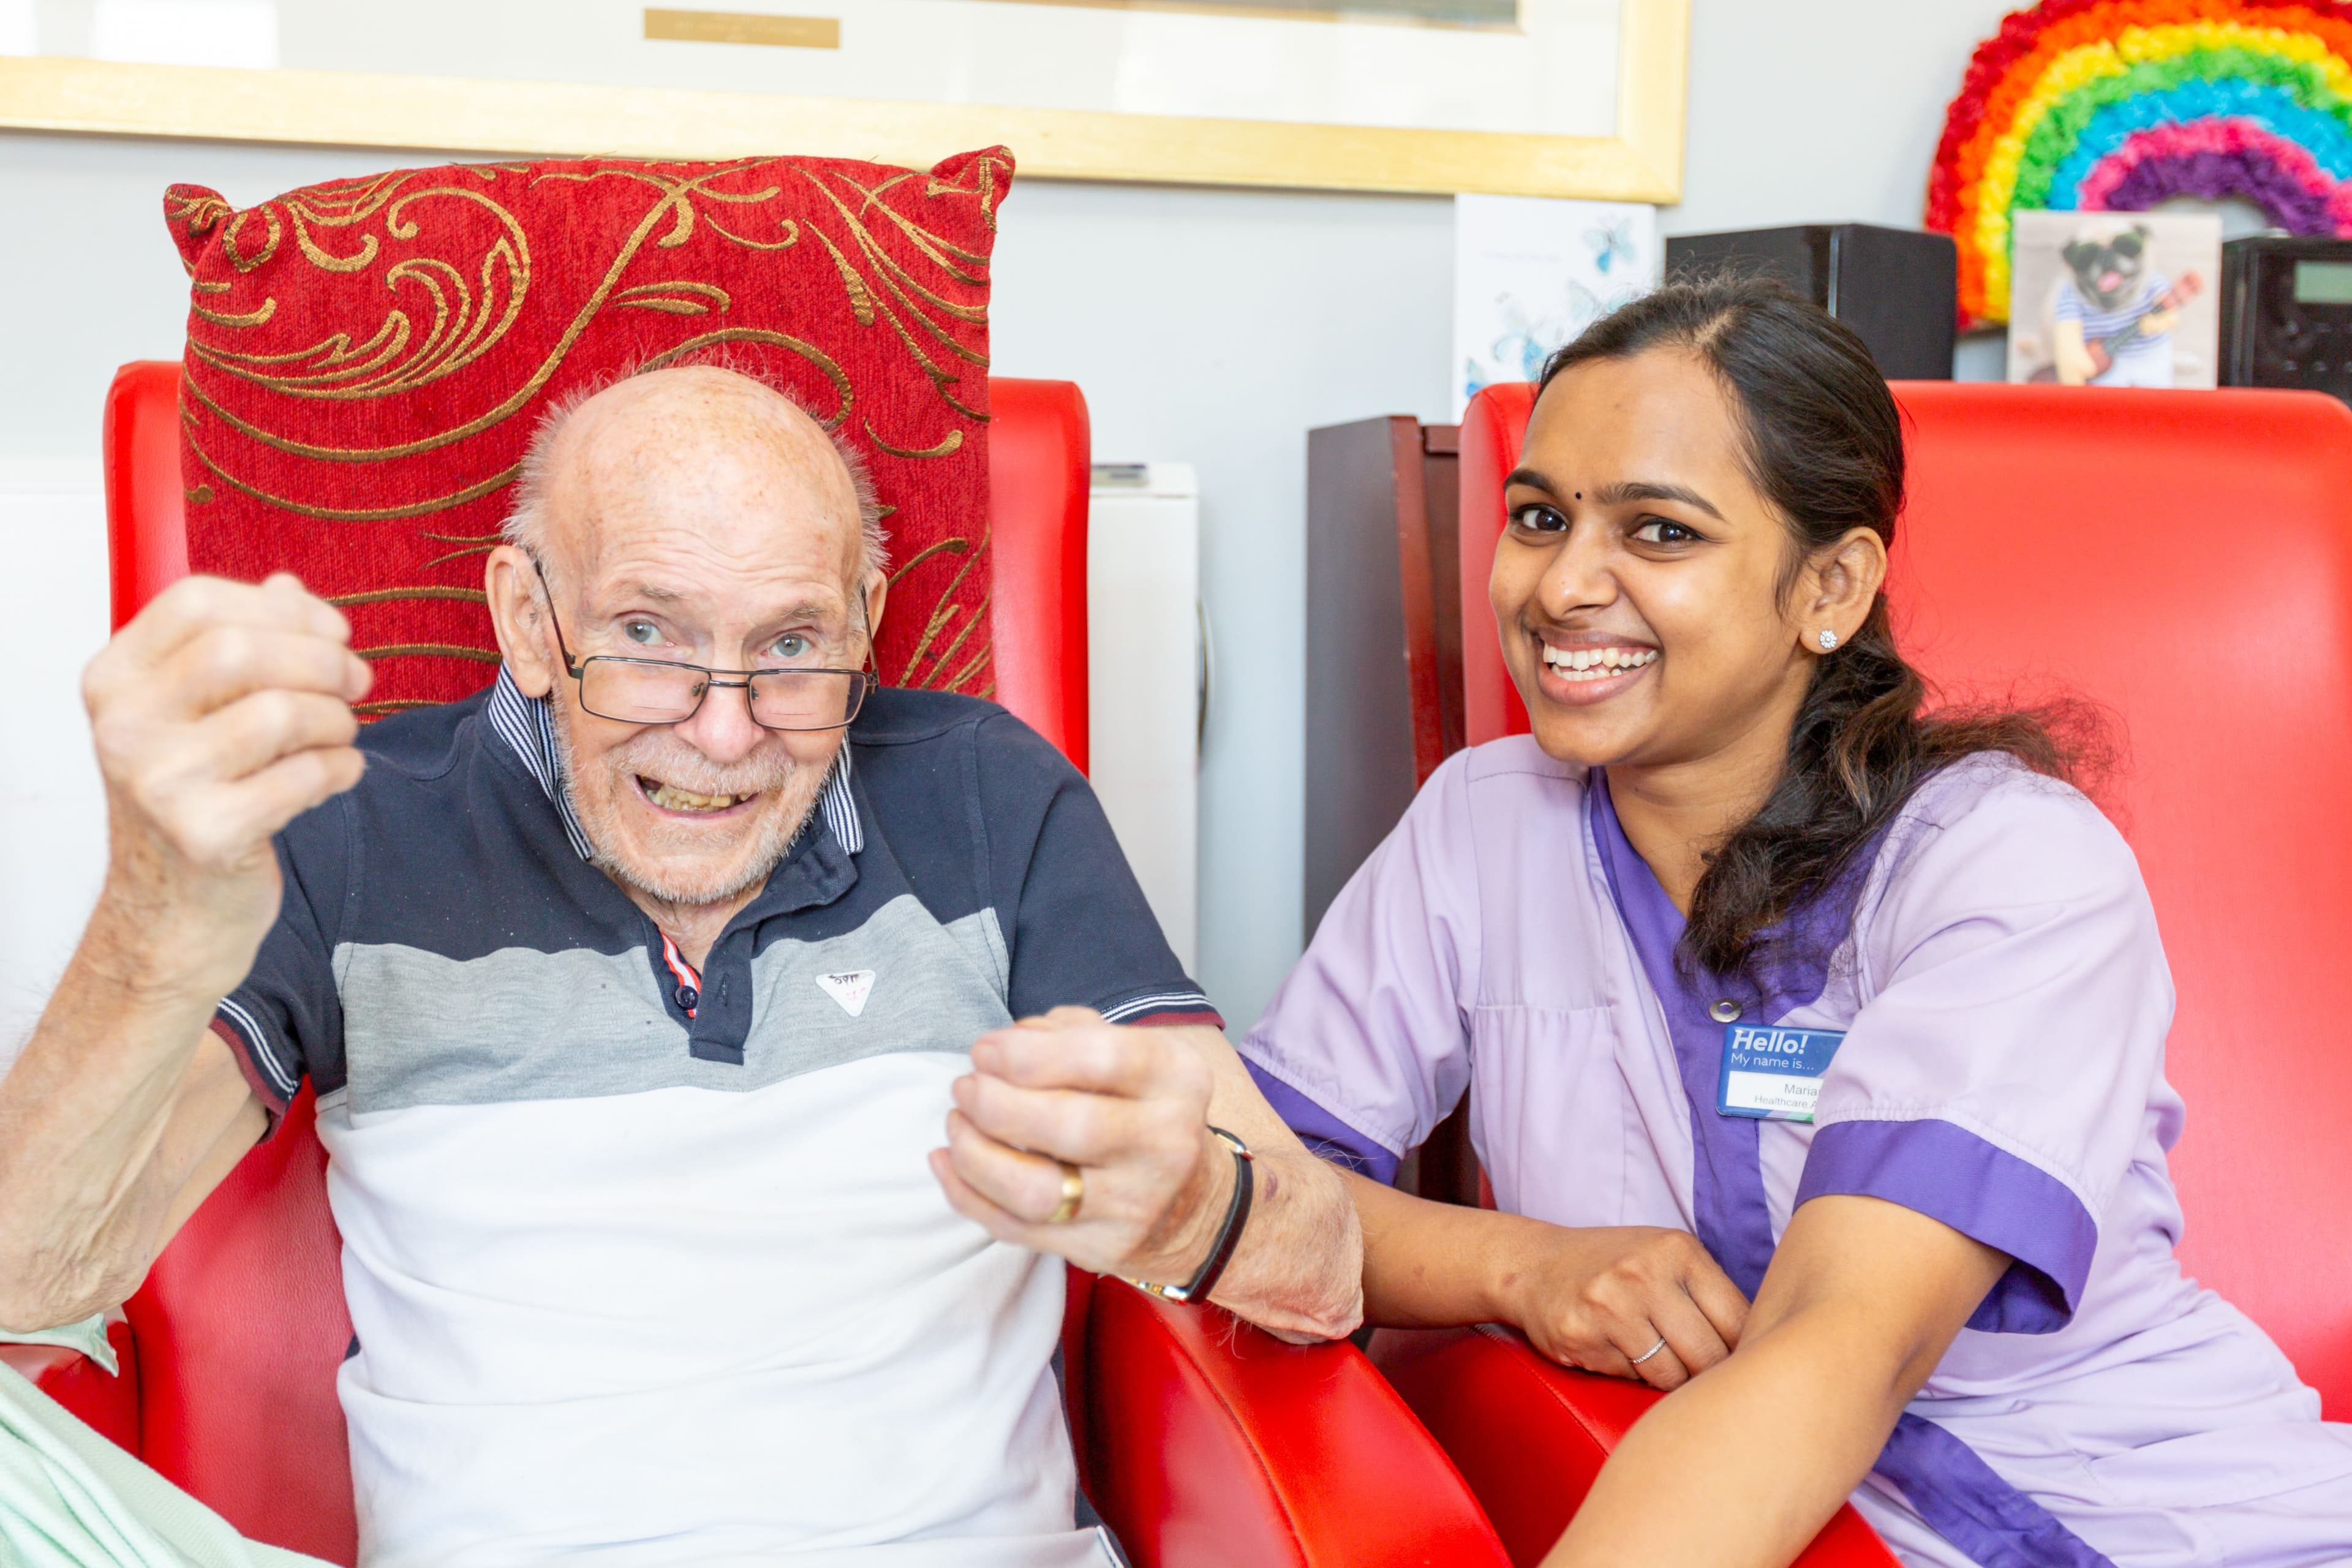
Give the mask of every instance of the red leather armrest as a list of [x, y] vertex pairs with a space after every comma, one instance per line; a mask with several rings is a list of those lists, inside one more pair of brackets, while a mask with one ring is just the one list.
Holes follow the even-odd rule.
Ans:
[[[1557, 1542], [1591, 1489], [1605, 1458], [1633, 1424], [1663, 1395], [1641, 1384], [1565, 1369], [1545, 1361], [1516, 1335], [1493, 1329], [1382, 1332], [1374, 1337], [1371, 1357], [1461, 1470], [1517, 1568], [1533, 1568]], [[1850, 1503], [1842, 1506], [1794, 1568], [1895, 1568], [1895, 1560]]]
[[1080, 1456], [1092, 1500], [1139, 1568], [1506, 1568], [1507, 1558], [1459, 1474], [1362, 1354], [1348, 1342], [1290, 1346], [1214, 1309], [1177, 1307], [1107, 1279], [1095, 1286], [1086, 1345], [1087, 1441]]
[[140, 1452], [137, 1363], [131, 1327], [119, 1310], [109, 1317], [108, 1336], [121, 1370], [111, 1375], [76, 1351], [60, 1347], [21, 1344], [0, 1345], [0, 1359], [79, 1419], [134, 1456]]

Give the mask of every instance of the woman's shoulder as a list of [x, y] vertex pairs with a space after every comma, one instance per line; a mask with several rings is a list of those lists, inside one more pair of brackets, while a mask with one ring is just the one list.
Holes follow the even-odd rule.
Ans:
[[1447, 758], [1437, 772], [1458, 769], [1466, 783], [1518, 776], [1559, 781], [1580, 793], [1590, 770], [1584, 764], [1563, 762], [1546, 753], [1530, 734], [1517, 734], [1465, 748]]
[[1528, 736], [1515, 736], [1455, 752], [1433, 770], [1375, 857], [1389, 870], [1409, 868], [1426, 900], [1465, 911], [1512, 900], [1530, 879], [1557, 881], [1583, 862], [1585, 840], [1582, 826], [1588, 768], [1551, 758]]
[[1530, 735], [1516, 735], [1463, 749], [1447, 757], [1420, 788], [1406, 818], [1425, 832], [1435, 831], [1464, 842], [1499, 828], [1508, 835], [1524, 823], [1541, 822], [1548, 828], [1564, 817], [1580, 817], [1590, 769], [1581, 764], [1562, 762], [1545, 753]]
[[1876, 868], [1883, 894], [1907, 884], [1939, 903], [1992, 899], [2000, 902], [2109, 896], [2143, 897], [2137, 859], [2122, 834], [2095, 803], [2069, 783], [2034, 771], [2006, 752], [1980, 752], [1947, 764], [1919, 786], [1896, 818]]
[[1970, 823], [2060, 830], [2072, 835], [2086, 832], [2121, 843], [2121, 837], [2096, 804], [2068, 781], [2035, 771], [2009, 752], [1981, 751], [1939, 767], [1915, 790], [1897, 819], [1915, 829], [1946, 830]]

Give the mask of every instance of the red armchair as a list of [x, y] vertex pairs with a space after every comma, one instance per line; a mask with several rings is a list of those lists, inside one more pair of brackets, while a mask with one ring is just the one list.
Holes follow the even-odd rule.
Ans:
[[[2105, 802], [2135, 847], [2161, 921], [2179, 997], [2167, 1073], [2188, 1099], [2188, 1129], [2170, 1163], [2189, 1217], [2180, 1254], [2189, 1271], [2242, 1307], [2278, 1340], [2335, 1420], [2352, 1418], [2352, 1263], [2310, 1240], [2321, 1200], [2352, 1186], [2352, 1152], [2338, 1110], [2352, 1094], [2352, 1057], [2336, 1048], [2335, 997], [2317, 967], [2352, 938], [2352, 843], [2340, 807], [2352, 790], [2352, 411], [2322, 395], [2276, 392], [2152, 393], [1923, 383], [1896, 384], [1907, 428], [1911, 499], [1895, 552], [1893, 592], [1904, 647], [1948, 699], [2082, 694], [2117, 717], [2129, 760]], [[1514, 1557], [1567, 1521], [1604, 1454], [1654, 1394], [1543, 1364], [1522, 1344], [1486, 1334], [1377, 1343], [1374, 1353], [1463, 1469]], [[1507, 475], [1515, 465], [1535, 389], [1515, 383], [1482, 391], [1462, 426], [1461, 554], [1467, 739], [1474, 744], [1528, 727], [1504, 667], [1486, 594]], [[1866, 1526], [1840, 1515], [1807, 1563], [1885, 1562]], [[1562, 1489], [1528, 1460], [1538, 1454], [1572, 1479]]]
[[[1352, 1345], [1288, 1346], [1210, 1310], [1178, 1308], [1074, 1271], [1064, 1342], [1066, 1395], [1083, 1482], [1140, 1568], [1373, 1568], [1387, 1564], [1501, 1568], [1507, 1559], [1456, 1470]], [[255, 1537], [348, 1564], [356, 1554], [352, 1499], [334, 1375], [351, 1338], [310, 1095], [306, 1089], [277, 1136], [250, 1153], [163, 1252], [111, 1335], [124, 1371], [111, 1380], [72, 1352], [8, 1346], [0, 1355], [100, 1430]], [[996, 380], [991, 440], [998, 697], [1084, 766], [1086, 756], [1085, 536], [1088, 443], [1084, 399], [1068, 383]], [[106, 450], [116, 624], [186, 570], [176, 425], [178, 365], [142, 363], [120, 372], [107, 405]]]

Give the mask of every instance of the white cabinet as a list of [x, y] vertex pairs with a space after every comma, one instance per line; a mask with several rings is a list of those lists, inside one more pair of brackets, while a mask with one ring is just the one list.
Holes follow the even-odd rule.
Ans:
[[1188, 464], [1097, 464], [1091, 493], [1088, 552], [1090, 774], [1112, 826], [1172, 949], [1190, 973], [1198, 963], [1198, 760], [1210, 675], [1200, 605], [1198, 490]]
[[102, 878], [106, 855], [105, 802], [80, 697], [80, 672], [110, 635], [106, 520], [98, 460], [0, 456], [0, 555], [16, 587], [10, 724], [0, 744], [0, 1073], [26, 1037], [77, 943]]

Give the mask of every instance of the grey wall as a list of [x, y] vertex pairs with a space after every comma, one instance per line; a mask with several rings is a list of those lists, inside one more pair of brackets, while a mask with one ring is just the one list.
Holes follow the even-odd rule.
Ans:
[[[1310, 426], [1389, 412], [1441, 419], [1446, 411], [1451, 221], [1446, 200], [1030, 183], [1007, 202], [997, 257], [993, 342], [1000, 373], [1077, 380], [1092, 406], [1097, 458], [1187, 460], [1197, 466], [1203, 492], [1203, 584], [1217, 651], [1219, 689], [1203, 758], [1201, 978], [1238, 1028], [1255, 1017], [1299, 949], [1305, 433]], [[1668, 233], [1827, 219], [1915, 224], [1939, 121], [1974, 42], [1996, 27], [2008, 0], [1696, 0], [1685, 202], [1664, 215]], [[0, 259], [0, 458], [95, 456], [103, 386], [121, 360], [176, 355], [185, 305], [182, 276], [159, 216], [162, 186], [174, 179], [210, 184], [242, 204], [294, 185], [400, 161], [387, 153], [0, 134], [0, 209], [11, 216]], [[1964, 369], [1998, 374], [1998, 344], [1963, 346]], [[86, 892], [5, 888], [0, 898], [79, 900]], [[79, 737], [61, 738], [75, 767]]]

